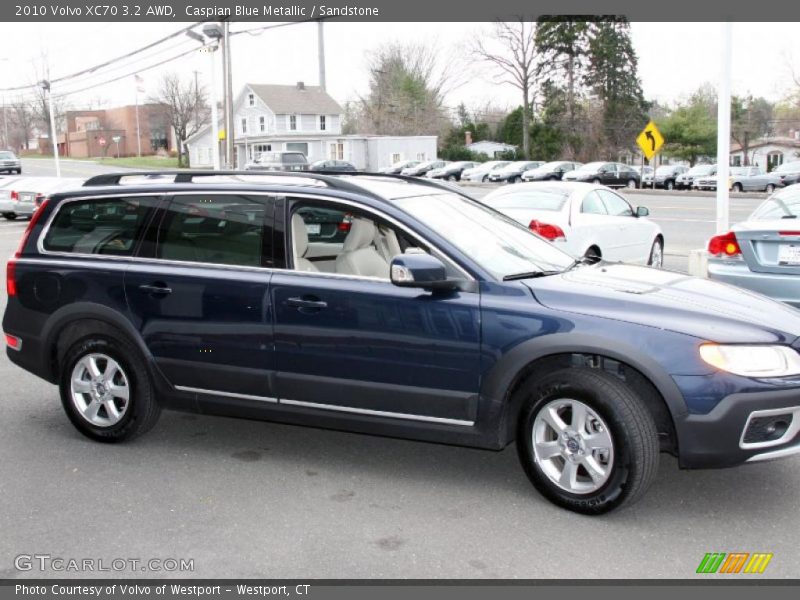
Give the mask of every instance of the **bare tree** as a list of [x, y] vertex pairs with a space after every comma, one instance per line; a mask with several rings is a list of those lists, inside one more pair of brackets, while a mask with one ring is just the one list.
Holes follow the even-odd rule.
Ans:
[[28, 149], [29, 141], [32, 135], [36, 119], [30, 104], [22, 98], [18, 98], [11, 103], [8, 108], [10, 144], [18, 150], [23, 149]]
[[535, 86], [537, 70], [535, 36], [536, 25], [519, 17], [517, 21], [495, 23], [494, 30], [486, 41], [483, 36], [477, 36], [471, 47], [473, 56], [478, 61], [490, 64], [498, 72], [494, 78], [495, 82], [510, 84], [521, 91], [523, 99], [522, 105], [523, 155], [529, 159], [530, 145], [530, 122], [533, 90]]
[[381, 46], [374, 51], [368, 64], [369, 76], [369, 91], [354, 101], [346, 104], [345, 115], [345, 128], [353, 132], [398, 135], [421, 134], [441, 134], [449, 128], [450, 121], [443, 104], [445, 96], [460, 84], [463, 69], [457, 68], [457, 60], [447, 58], [433, 46], [426, 44], [408, 44], [392, 42]]
[[210, 119], [210, 108], [207, 101], [207, 94], [204, 86], [196, 87], [194, 79], [182, 80], [180, 75], [174, 71], [163, 75], [160, 81], [156, 95], [151, 98], [151, 102], [162, 104], [166, 107], [167, 118], [175, 133], [177, 140], [178, 162], [180, 167], [184, 162], [184, 141], [208, 123]]

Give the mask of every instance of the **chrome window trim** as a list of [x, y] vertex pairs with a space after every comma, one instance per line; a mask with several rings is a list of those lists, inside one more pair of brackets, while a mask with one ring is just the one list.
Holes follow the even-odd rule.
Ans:
[[[764, 449], [784, 444], [795, 437], [800, 430], [800, 406], [788, 407], [753, 411], [749, 414], [741, 434], [739, 442], [739, 447], [745, 450]], [[778, 439], [762, 442], [745, 442], [744, 439], [748, 428], [751, 422], [754, 418], [774, 416], [784, 414], [790, 414], [792, 417], [792, 421], [786, 432]], [[757, 460], [754, 457], [749, 460]]]
[[461, 420], [412, 414], [408, 413], [398, 413], [371, 409], [367, 409], [302, 401], [287, 399], [279, 399], [279, 404], [302, 407], [373, 416], [418, 421], [461, 426], [474, 426], [474, 421]]
[[278, 399], [273, 397], [269, 397], [236, 393], [230, 392], [197, 388], [186, 386], [174, 385], [175, 389], [179, 391], [208, 395], [212, 395], [235, 398], [253, 400], [271, 403], [278, 403]]
[[[73, 202], [119, 197], [107, 194], [93, 195], [79, 196], [62, 200], [49, 216], [37, 240], [37, 252], [43, 256], [53, 256], [97, 260], [113, 260], [147, 264], [169, 264], [208, 268], [219, 268], [227, 270], [249, 270], [262, 272], [290, 273], [308, 276], [319, 276], [337, 279], [351, 279], [391, 283], [389, 278], [372, 277], [324, 272], [308, 272], [285, 268], [241, 266], [189, 261], [180, 261], [157, 258], [148, 258], [129, 256], [51, 251], [44, 249], [44, 241], [55, 218], [63, 206]], [[395, 218], [388, 215], [377, 209], [346, 199], [306, 193], [241, 190], [215, 190], [201, 189], [196, 191], [189, 190], [131, 193], [127, 197], [167, 197], [183, 195], [196, 195], [204, 193], [222, 195], [253, 195], [257, 196], [299, 198], [344, 204], [374, 213], [424, 243], [442, 257], [469, 281], [476, 282], [475, 278], [446, 253], [442, 251], [423, 236], [411, 230]]]

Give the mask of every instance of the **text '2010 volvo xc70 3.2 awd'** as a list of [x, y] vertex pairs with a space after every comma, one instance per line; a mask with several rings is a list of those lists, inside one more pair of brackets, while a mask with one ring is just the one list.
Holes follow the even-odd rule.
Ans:
[[78, 190], [52, 195], [37, 211], [7, 269], [8, 303], [3, 323], [9, 358], [16, 364], [58, 386], [65, 411], [78, 431], [100, 442], [124, 441], [151, 428], [163, 407], [500, 450], [515, 441], [526, 474], [541, 493], [560, 506], [590, 515], [605, 512], [641, 497], [655, 477], [660, 451], [676, 455], [682, 468], [720, 467], [800, 453], [800, 311], [758, 295], [717, 283], [657, 269], [604, 262], [585, 265], [507, 217], [444, 184], [399, 176], [182, 172], [152, 176], [126, 174], [95, 176]]

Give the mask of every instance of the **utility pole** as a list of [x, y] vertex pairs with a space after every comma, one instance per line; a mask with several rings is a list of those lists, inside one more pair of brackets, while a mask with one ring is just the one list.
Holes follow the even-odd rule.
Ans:
[[225, 107], [225, 150], [226, 168], [234, 168], [234, 141], [233, 104], [232, 81], [230, 40], [229, 23], [226, 19], [222, 24], [223, 73], [224, 85]]
[[57, 135], [56, 133], [55, 118], [52, 97], [52, 92], [51, 85], [49, 80], [42, 80], [39, 84], [48, 97], [48, 103], [50, 122], [50, 134], [51, 144], [53, 151], [54, 159], [55, 163], [56, 177], [61, 177]]
[[8, 125], [7, 108], [5, 100], [5, 94], [2, 97], [3, 120], [4, 132], [4, 145], [0, 148], [4, 148], [8, 149], [10, 146], [8, 139]]
[[723, 22], [721, 28], [721, 34], [722, 44], [720, 76], [718, 94], [718, 126], [717, 149], [716, 226], [718, 234], [725, 233], [729, 227], [729, 196], [728, 183], [729, 177], [731, 113], [731, 54], [732, 22]]
[[319, 85], [324, 92], [326, 89], [326, 73], [325, 56], [324, 37], [323, 20], [318, 20], [318, 55], [319, 77]]

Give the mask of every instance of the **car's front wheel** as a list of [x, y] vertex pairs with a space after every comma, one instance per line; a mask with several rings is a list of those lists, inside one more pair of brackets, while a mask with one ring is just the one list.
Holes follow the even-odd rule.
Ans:
[[[636, 180], [632, 179], [631, 179], [627, 181], [627, 184], [626, 184], [629, 189], [635, 189], [637, 188], [637, 184]], [[655, 188], [655, 184], [653, 184], [654, 186]]]
[[668, 190], [672, 190], [675, 188], [675, 184], [673, 181], [669, 180], [665, 183], [665, 189]]
[[637, 396], [622, 380], [605, 372], [581, 368], [560, 370], [539, 378], [532, 378], [517, 392], [523, 395], [516, 440], [519, 457], [527, 475], [537, 490], [555, 504], [582, 514], [601, 514], [637, 500], [646, 492], [656, 476], [659, 457], [659, 439], [652, 416]]
[[18, 216], [14, 213], [3, 213], [2, 217], [3, 216], [6, 220], [15, 220], [17, 217]]
[[768, 184], [766, 187], [765, 191], [769, 194], [771, 194], [775, 191], [776, 187], [774, 184]]
[[742, 192], [743, 189], [741, 184], [737, 183], [734, 183], [732, 187], [732, 191], [737, 193]]
[[82, 434], [94, 440], [104, 442], [119, 442], [132, 438], [149, 430], [156, 422], [160, 414], [160, 407], [156, 399], [146, 366], [137, 349], [124, 340], [101, 337], [90, 337], [77, 342], [67, 351], [61, 364], [60, 388], [62, 403], [69, 419]]

